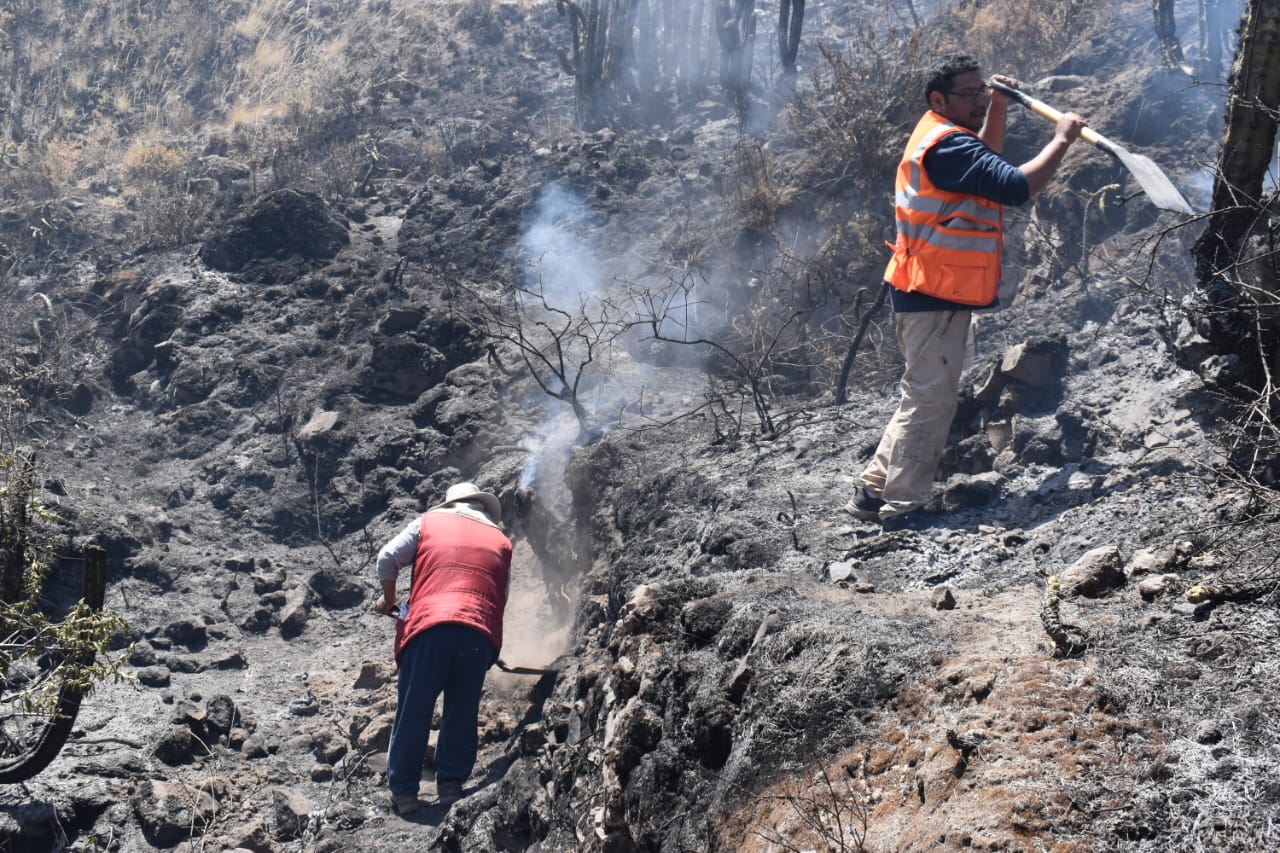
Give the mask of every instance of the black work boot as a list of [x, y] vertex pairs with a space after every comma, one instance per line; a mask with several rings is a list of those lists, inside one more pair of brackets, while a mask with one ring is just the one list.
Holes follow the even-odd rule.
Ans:
[[854, 497], [843, 508], [855, 517], [867, 521], [879, 521], [879, 510], [884, 506], [885, 501], [864, 486], [860, 486]]

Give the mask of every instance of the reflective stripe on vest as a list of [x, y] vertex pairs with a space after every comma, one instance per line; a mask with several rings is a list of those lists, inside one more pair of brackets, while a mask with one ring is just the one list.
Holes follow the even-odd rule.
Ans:
[[895, 188], [895, 213], [897, 236], [893, 254], [885, 273], [885, 280], [899, 290], [925, 294], [964, 305], [985, 306], [995, 301], [1000, 277], [1000, 259], [1003, 241], [1001, 205], [980, 197], [943, 190], [933, 184], [923, 166], [925, 154], [949, 133], [972, 133], [929, 110], [919, 122], [910, 139], [898, 169]]

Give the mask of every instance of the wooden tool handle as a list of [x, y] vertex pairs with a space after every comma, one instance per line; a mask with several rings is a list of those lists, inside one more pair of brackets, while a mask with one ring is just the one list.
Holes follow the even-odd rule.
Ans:
[[[999, 91], [1018, 102], [1032, 111], [1055, 124], [1063, 116], [1062, 112], [1043, 102], [1017, 89], [992, 80], [989, 84], [994, 90]], [[1106, 138], [1087, 126], [1081, 129], [1080, 137], [1087, 142], [1109, 151], [1114, 145]]]

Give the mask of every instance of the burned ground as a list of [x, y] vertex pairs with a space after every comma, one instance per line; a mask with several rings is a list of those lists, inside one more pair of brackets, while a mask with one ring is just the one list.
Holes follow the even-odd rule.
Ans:
[[[896, 157], [904, 126], [858, 163], [827, 163], [773, 91], [756, 92], [759, 114], [746, 124], [713, 92], [661, 118], [585, 130], [574, 122], [573, 84], [553, 57], [565, 24], [544, 3], [467, 4], [441, 39], [424, 44], [379, 106], [377, 150], [358, 192], [274, 195], [243, 137], [202, 139], [209, 216], [198, 244], [121, 246], [116, 197], [88, 182], [54, 222], [70, 235], [48, 276], [23, 273], [3, 330], [26, 375], [63, 552], [95, 539], [109, 550], [109, 606], [127, 616], [130, 683], [102, 685], [85, 703], [74, 738], [46, 773], [0, 792], [0, 835], [10, 849], [495, 850], [1262, 850], [1276, 847], [1274, 599], [1188, 602], [1190, 585], [1267, 570], [1267, 505], [1222, 467], [1223, 398], [1195, 372], [1203, 358], [1178, 306], [1192, 288], [1188, 248], [1197, 228], [1152, 210], [1099, 151], [1073, 149], [1059, 181], [1030, 208], [1009, 212], [1008, 276], [1019, 288], [1003, 311], [979, 317], [932, 528], [885, 534], [842, 511], [894, 405], [897, 362], [887, 317], [872, 324], [844, 404], [830, 390], [861, 287], [873, 294], [891, 221], [886, 174], [863, 174]], [[463, 477], [499, 494], [517, 550], [504, 660], [556, 670], [544, 677], [491, 672], [481, 717], [481, 760], [461, 802], [405, 821], [391, 815], [381, 775], [394, 701], [390, 621], [369, 612], [376, 547]], [[1146, 3], [1124, 3], [1094, 23], [1039, 83], [1041, 93], [1160, 160], [1191, 186], [1214, 143], [1215, 90], [1154, 69]], [[588, 424], [531, 382], [520, 341], [497, 334], [485, 309], [556, 284], [536, 232], [617, 288], [610, 309], [678, 284], [726, 352], [706, 352], [631, 328], [591, 364], [579, 393]], [[753, 372], [752, 349], [801, 303], [814, 332], [795, 352]], [[1056, 649], [1042, 619], [1051, 576], [1062, 580], [1059, 614], [1084, 649]], [[1011, 115], [1010, 157], [1030, 156], [1048, 130], [1039, 118]], [[810, 33], [851, 40], [855, 23], [835, 11], [812, 16]], [[775, 429], [758, 429], [763, 404]]]

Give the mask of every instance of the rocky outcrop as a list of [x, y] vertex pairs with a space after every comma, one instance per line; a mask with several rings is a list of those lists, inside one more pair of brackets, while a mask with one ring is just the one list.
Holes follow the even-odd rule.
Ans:
[[346, 226], [328, 207], [317, 194], [290, 189], [285, 189], [268, 194], [253, 204], [251, 208], [227, 223], [218, 234], [206, 240], [199, 253], [200, 259], [210, 268], [228, 272], [241, 272], [255, 261], [284, 260], [293, 255], [305, 260], [325, 260], [333, 258], [350, 240]]

